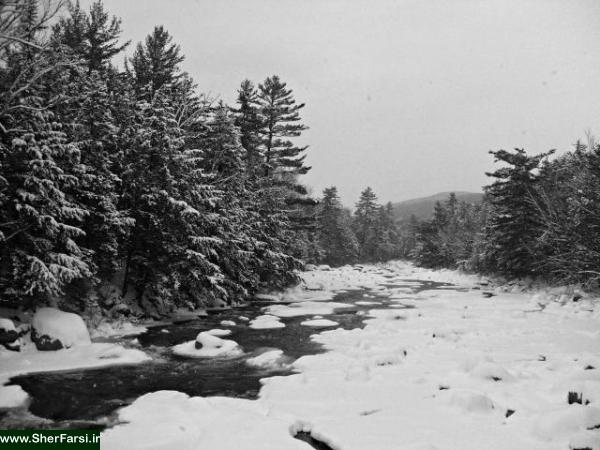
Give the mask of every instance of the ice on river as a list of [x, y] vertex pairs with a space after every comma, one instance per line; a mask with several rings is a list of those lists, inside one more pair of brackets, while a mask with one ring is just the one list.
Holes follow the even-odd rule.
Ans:
[[[579, 448], [600, 449], [600, 315], [597, 299], [585, 298], [573, 303], [563, 295], [548, 289], [537, 292], [505, 292], [497, 288], [493, 298], [485, 298], [477, 285], [479, 278], [450, 271], [427, 271], [401, 262], [387, 265], [346, 267], [328, 270], [314, 270], [303, 275], [307, 286], [321, 289], [323, 297], [341, 290], [384, 287], [373, 292], [398, 292], [386, 284], [420, 280], [452, 282], [464, 289], [460, 292], [453, 290], [425, 291], [420, 294], [402, 293], [402, 302], [409, 302], [416, 308], [403, 310], [386, 309], [376, 304], [367, 314], [365, 328], [327, 330], [313, 336], [328, 352], [302, 357], [293, 364], [298, 374], [265, 378], [258, 401], [218, 398], [191, 398], [177, 392], [150, 393], [119, 412], [120, 425], [103, 433], [103, 449], [118, 449], [123, 441], [131, 448], [162, 449], [178, 448], [243, 449], [310, 449], [308, 445], [292, 438], [292, 434], [301, 429], [338, 450], [456, 449], [467, 450], [559, 450]], [[308, 301], [297, 304], [269, 306], [266, 313], [281, 317], [330, 313], [338, 306], [330, 301]], [[569, 391], [572, 399], [582, 403], [568, 404]]]

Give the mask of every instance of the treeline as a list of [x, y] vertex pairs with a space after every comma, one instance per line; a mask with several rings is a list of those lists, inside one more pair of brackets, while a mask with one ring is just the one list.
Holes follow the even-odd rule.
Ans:
[[391, 203], [381, 205], [377, 203], [377, 196], [369, 186], [361, 194], [353, 213], [342, 206], [336, 187], [331, 187], [324, 190], [316, 211], [316, 231], [315, 235], [316, 251], [312, 257], [313, 261], [334, 265], [340, 265], [358, 262], [370, 262], [385, 261], [402, 256], [402, 242], [395, 222]]
[[446, 202], [436, 204], [432, 219], [423, 221], [414, 219], [400, 227], [405, 247], [404, 256], [412, 258], [419, 264], [429, 267], [463, 268], [471, 271], [498, 274], [510, 277], [534, 277], [546, 279], [552, 282], [581, 283], [597, 288], [600, 279], [600, 147], [590, 136], [586, 145], [578, 141], [573, 151], [551, 159], [554, 151], [530, 156], [522, 148], [511, 151], [502, 150], [490, 152], [501, 167], [489, 174], [493, 181], [486, 187], [483, 204], [475, 205], [458, 202], [453, 194]]
[[84, 308], [87, 301], [112, 306], [114, 299], [103, 298], [107, 285], [117, 287], [116, 298], [130, 299], [144, 309], [168, 310], [174, 306], [238, 301], [265, 287], [281, 287], [297, 279], [295, 273], [311, 250], [314, 227], [314, 204], [297, 178], [309, 170], [304, 161], [307, 148], [294, 143], [305, 129], [299, 114], [304, 105], [296, 102], [292, 90], [275, 75], [256, 85], [246, 79], [240, 85], [236, 104], [230, 107], [198, 93], [193, 79], [179, 67], [185, 57], [167, 30], [158, 25], [133, 51], [122, 69], [112, 63], [131, 43], [121, 41], [121, 20], [109, 14], [99, 0], [86, 11], [73, 2], [59, 19], [60, 5], [32, 0], [0, 1], [0, 300], [3, 304], [32, 306], [59, 299], [74, 308]]

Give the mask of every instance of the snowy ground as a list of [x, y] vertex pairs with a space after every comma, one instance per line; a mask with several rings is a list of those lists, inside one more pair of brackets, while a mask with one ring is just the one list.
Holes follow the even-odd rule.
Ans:
[[[396, 262], [387, 266], [313, 270], [304, 274], [304, 285], [278, 296], [280, 300], [293, 300], [304, 304], [268, 308], [269, 315], [283, 317], [300, 314], [328, 316], [333, 308], [330, 301], [336, 291], [363, 287], [414, 309], [380, 309], [373, 303], [365, 329], [316, 331], [314, 338], [330, 351], [324, 354], [302, 357], [293, 364], [300, 371], [297, 375], [264, 379], [259, 401], [215, 397], [203, 398], [168, 391], [146, 394], [118, 413], [124, 423], [103, 433], [102, 442], [104, 449], [120, 449], [125, 441], [129, 449], [259, 449], [264, 450], [311, 449], [309, 445], [291, 437], [301, 429], [337, 450], [375, 450], [402, 449], [441, 450], [498, 449], [509, 450], [600, 449], [600, 309], [594, 299], [585, 297], [574, 303], [569, 289], [549, 289], [525, 292], [520, 288], [495, 288], [495, 297], [482, 294], [493, 289], [476, 285], [483, 280], [449, 271], [429, 271]], [[451, 282], [463, 288], [418, 292], [393, 286], [402, 280], [430, 280]], [[567, 404], [568, 392], [580, 394], [582, 404]], [[279, 354], [273, 353], [257, 363], [264, 364], [278, 360]]]

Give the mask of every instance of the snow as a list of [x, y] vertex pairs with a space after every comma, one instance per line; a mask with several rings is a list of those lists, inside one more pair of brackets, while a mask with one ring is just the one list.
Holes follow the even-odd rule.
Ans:
[[227, 329], [212, 329], [206, 332], [210, 334], [211, 335], [219, 337], [222, 336], [227, 336], [231, 334], [232, 332], [231, 330]]
[[19, 407], [25, 405], [28, 400], [28, 395], [20, 386], [14, 385], [9, 386], [0, 386], [0, 408], [14, 408]]
[[273, 416], [268, 409], [256, 401], [218, 397], [205, 398], [199, 397], [190, 397], [183, 393], [171, 391], [160, 391], [142, 396], [131, 405], [119, 411], [119, 421], [128, 423], [119, 425], [102, 433], [101, 441], [103, 449], [122, 449], [125, 442], [128, 450], [165, 450], [169, 449], [188, 450], [210, 449], [263, 450], [311, 450], [307, 444], [291, 438], [288, 428], [291, 419], [279, 416]]
[[[326, 330], [312, 337], [328, 351], [303, 357], [292, 363], [297, 374], [264, 378], [258, 400], [190, 397], [177, 392], [159, 392], [146, 395], [118, 412], [121, 424], [103, 433], [103, 448], [118, 449], [123, 441], [132, 448], [165, 449], [311, 449], [291, 436], [300, 429], [338, 450], [395, 450], [399, 449], [442, 450], [557, 450], [600, 447], [600, 310], [597, 300], [589, 296], [577, 302], [568, 301], [568, 293], [541, 288], [536, 292], [517, 287], [487, 288], [497, 295], [486, 299], [477, 285], [485, 279], [452, 271], [434, 271], [416, 268], [402, 261], [378, 266], [349, 266], [325, 270], [312, 270], [303, 274], [304, 286], [319, 286], [321, 297], [331, 297], [342, 290], [365, 288], [377, 294], [396, 296], [401, 292], [394, 285], [418, 287], [418, 280], [456, 283], [463, 291], [449, 289], [402, 293], [402, 303], [412, 304], [415, 309], [394, 310], [375, 305], [365, 317], [365, 328]], [[340, 305], [333, 302], [312, 300], [312, 293], [296, 304], [267, 306], [264, 312], [280, 317], [331, 314]], [[584, 404], [567, 404], [568, 392], [580, 393]], [[281, 299], [302, 297], [302, 286], [282, 294]], [[268, 361], [279, 353], [263, 357]]]
[[327, 302], [306, 301], [290, 304], [292, 305], [273, 305], [265, 308], [264, 311], [268, 314], [284, 318], [308, 315], [323, 315], [332, 314], [337, 309], [349, 308], [349, 305], [343, 303]]
[[73, 346], [91, 344], [90, 336], [84, 321], [79, 315], [62, 311], [55, 308], [44, 307], [37, 310], [32, 319], [32, 326], [38, 336], [46, 335], [52, 339], [58, 339], [66, 349]]
[[258, 367], [265, 368], [280, 367], [285, 364], [284, 359], [284, 352], [278, 348], [273, 350], [269, 350], [262, 353], [257, 356], [247, 359], [246, 362], [248, 365]]
[[285, 324], [280, 321], [279, 317], [271, 315], [262, 315], [257, 317], [251, 321], [249, 327], [255, 329], [265, 329], [284, 328]]
[[301, 322], [301, 325], [306, 326], [319, 328], [320, 327], [330, 327], [339, 325], [339, 323], [328, 319], [312, 319], [310, 320], [306, 320]]
[[[232, 357], [241, 355], [243, 353], [240, 347], [235, 341], [222, 339], [213, 335], [209, 332], [200, 332], [195, 341], [190, 341], [171, 347], [174, 353], [181, 356], [206, 358], [204, 357]], [[200, 344], [202, 348], [196, 348], [196, 343]]]
[[236, 326], [236, 323], [234, 321], [228, 320], [222, 320], [220, 323], [221, 326]]

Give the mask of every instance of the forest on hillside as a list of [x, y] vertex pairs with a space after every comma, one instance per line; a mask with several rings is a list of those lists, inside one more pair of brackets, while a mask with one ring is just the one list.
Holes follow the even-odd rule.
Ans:
[[[190, 75], [180, 68], [185, 56], [169, 31], [158, 25], [137, 45], [121, 40], [121, 22], [98, 1], [87, 10], [75, 3], [14, 0], [0, 4], [0, 304], [29, 308], [53, 302], [72, 310], [122, 311], [123, 301], [133, 312], [164, 314], [175, 308], [226, 304], [246, 300], [261, 290], [282, 288], [297, 281], [297, 271], [307, 263], [337, 265], [408, 258], [428, 267], [450, 267], [511, 276], [543, 276], [570, 282], [595, 283], [600, 275], [600, 193], [597, 188], [600, 174], [600, 146], [577, 144], [575, 150], [550, 160], [549, 153], [529, 157], [523, 150], [492, 152], [502, 167], [493, 173], [483, 205], [460, 203], [453, 197], [437, 205], [432, 219], [395, 223], [391, 204], [381, 205], [371, 187], [363, 191], [353, 212], [342, 206], [335, 187], [325, 189], [320, 198], [312, 198], [300, 178], [310, 170], [305, 161], [309, 148], [297, 142], [307, 127], [300, 116], [304, 105], [276, 74], [259, 83], [242, 79], [233, 106], [203, 95]], [[122, 68], [114, 63], [118, 57], [126, 61]]]

